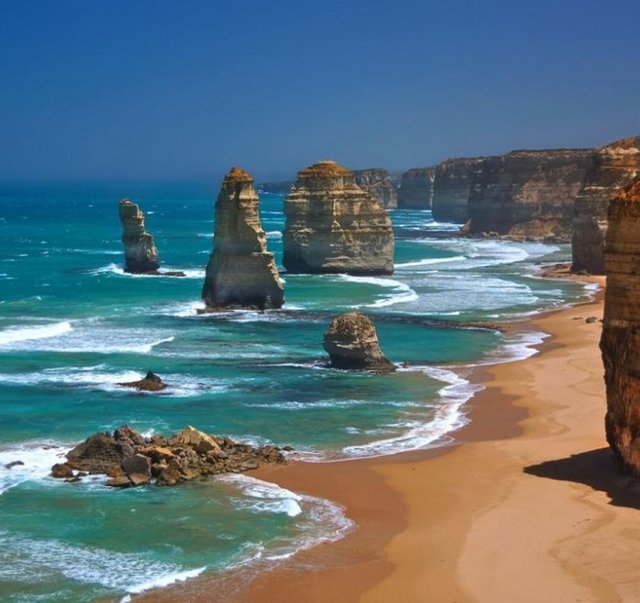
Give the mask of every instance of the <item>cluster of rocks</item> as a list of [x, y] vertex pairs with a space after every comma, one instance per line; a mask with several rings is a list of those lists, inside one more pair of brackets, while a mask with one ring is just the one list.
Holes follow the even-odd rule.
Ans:
[[158, 435], [145, 437], [125, 425], [111, 433], [96, 433], [67, 453], [67, 461], [52, 466], [52, 476], [76, 481], [87, 474], [103, 474], [109, 476], [108, 485], [114, 487], [127, 487], [143, 485], [153, 482], [159, 485], [171, 486], [184, 482], [217, 474], [243, 472], [255, 469], [264, 463], [285, 463], [282, 451], [293, 450], [289, 447], [281, 448], [273, 446], [256, 447], [235, 442], [229, 438], [211, 436], [190, 426], [168, 438]]
[[253, 177], [241, 168], [233, 167], [224, 179], [215, 207], [215, 225], [214, 248], [207, 266], [202, 296], [208, 308], [250, 307], [261, 310], [281, 307], [284, 302], [284, 289], [277, 270], [273, 254], [267, 251], [266, 237], [259, 218], [259, 198], [253, 186]]
[[159, 376], [151, 371], [148, 371], [143, 379], [134, 381], [117, 383], [123, 387], [127, 387], [141, 391], [146, 391], [155, 392], [164, 390], [168, 387]]
[[332, 161], [321, 161], [299, 172], [298, 177], [285, 201], [286, 224], [283, 239], [284, 246], [283, 263], [289, 273], [344, 273], [364, 275], [393, 274], [394, 238], [391, 221], [386, 212], [377, 199], [357, 186], [353, 174], [345, 168]]
[[624, 468], [635, 475], [640, 475], [640, 177], [636, 177], [631, 184], [618, 193], [609, 205], [605, 257], [607, 284], [605, 295], [604, 322], [600, 345], [604, 364], [607, 401], [607, 411], [605, 419], [606, 435], [608, 442], [619, 458]]

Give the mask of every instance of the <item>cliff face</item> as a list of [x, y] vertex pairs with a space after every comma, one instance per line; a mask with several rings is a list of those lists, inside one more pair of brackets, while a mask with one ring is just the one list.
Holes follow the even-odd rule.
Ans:
[[208, 263], [202, 296], [208, 306], [213, 308], [234, 306], [258, 308], [279, 308], [284, 302], [283, 288], [276, 267], [273, 254], [267, 252], [265, 234], [259, 219], [259, 198], [253, 186], [253, 176], [235, 166], [226, 176], [216, 202], [214, 248]]
[[283, 238], [284, 248], [283, 264], [289, 272], [300, 273], [392, 274], [393, 270], [394, 239], [391, 222], [385, 210], [376, 199], [357, 186], [351, 172], [331, 161], [321, 161], [301, 171], [285, 202], [286, 225]]
[[372, 168], [370, 169], [353, 171], [354, 178], [356, 183], [361, 189], [370, 194], [377, 199], [383, 207], [392, 209], [398, 207], [398, 200], [396, 190], [389, 174], [385, 169], [379, 168]]
[[428, 209], [432, 207], [433, 189], [433, 185], [436, 167], [428, 167], [426, 168], [415, 168], [403, 173], [401, 177], [401, 184], [398, 193], [398, 207], [406, 209]]
[[611, 201], [608, 211], [608, 228], [606, 237], [605, 263], [607, 279], [603, 332], [600, 344], [604, 365], [607, 396], [607, 410], [605, 422], [607, 440], [620, 459], [624, 468], [636, 475], [640, 475], [640, 177], [636, 177], [631, 184], [617, 194]]
[[515, 151], [502, 156], [488, 157], [483, 160], [481, 170], [471, 187], [469, 195], [469, 221], [466, 228], [471, 234], [493, 233], [518, 237], [539, 239], [554, 238], [569, 241], [572, 225], [574, 200], [582, 187], [585, 176], [593, 161], [593, 151], [589, 149], [559, 149], [540, 151]]
[[600, 148], [594, 156], [594, 163], [586, 176], [584, 184], [575, 201], [573, 221], [572, 246], [573, 263], [571, 268], [575, 272], [585, 270], [593, 274], [605, 274], [604, 243], [607, 227], [607, 210], [610, 199], [627, 184], [631, 181], [635, 174], [640, 173], [640, 137], [622, 139]]
[[124, 245], [125, 257], [125, 271], [132, 273], [152, 273], [157, 271], [159, 267], [159, 259], [153, 236], [146, 232], [144, 222], [144, 216], [137, 205], [128, 199], [122, 199], [119, 205], [119, 215], [123, 228], [122, 241]]
[[483, 167], [484, 157], [476, 158], [459, 158], [446, 160], [439, 164], [435, 169], [433, 187], [433, 197], [432, 206], [433, 218], [437, 221], [465, 223], [469, 216], [468, 202], [471, 189], [475, 182], [479, 180]]

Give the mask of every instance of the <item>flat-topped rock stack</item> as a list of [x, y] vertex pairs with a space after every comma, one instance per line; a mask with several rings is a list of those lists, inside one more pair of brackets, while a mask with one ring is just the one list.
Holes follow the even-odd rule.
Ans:
[[447, 159], [435, 167], [432, 200], [432, 209], [433, 217], [436, 221], [464, 223], [468, 220], [469, 214], [468, 202], [471, 188], [479, 179], [482, 172], [484, 157], [473, 157], [471, 158], [459, 158]]
[[597, 150], [592, 167], [587, 173], [584, 184], [575, 200], [574, 207], [572, 242], [572, 271], [577, 272], [584, 271], [594, 274], [605, 274], [604, 245], [607, 227], [607, 212], [610, 199], [633, 179], [635, 175], [640, 173], [640, 137], [632, 137], [616, 141]]
[[225, 177], [215, 205], [215, 226], [214, 247], [207, 266], [202, 296], [209, 309], [236, 307], [263, 309], [282, 307], [284, 301], [284, 291], [276, 266], [273, 254], [267, 251], [266, 237], [259, 218], [259, 198], [253, 186], [253, 177], [247, 172], [234, 166]]
[[606, 236], [605, 261], [607, 280], [603, 330], [600, 345], [604, 364], [607, 399], [607, 410], [605, 422], [607, 440], [616, 453], [625, 469], [635, 475], [640, 475], [640, 177], [636, 177], [633, 182], [612, 199], [608, 211], [608, 228]]
[[159, 259], [153, 236], [145, 231], [144, 215], [137, 204], [133, 203], [130, 199], [121, 199], [119, 206], [119, 215], [123, 228], [122, 241], [124, 245], [125, 259], [125, 272], [140, 274], [157, 272], [159, 267]]
[[387, 170], [380, 168], [369, 168], [371, 169], [357, 170], [353, 171], [355, 182], [362, 190], [369, 193], [377, 199], [384, 208], [391, 209], [398, 207], [398, 199], [397, 192], [390, 175]]
[[283, 238], [284, 248], [283, 264], [290, 273], [346, 273], [360, 275], [392, 274], [393, 270], [394, 239], [391, 221], [386, 212], [377, 199], [357, 186], [352, 172], [332, 161], [321, 161], [301, 171], [285, 202], [286, 225]]

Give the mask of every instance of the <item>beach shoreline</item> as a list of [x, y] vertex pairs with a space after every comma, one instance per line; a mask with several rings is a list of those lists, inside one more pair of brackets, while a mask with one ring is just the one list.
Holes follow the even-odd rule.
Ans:
[[[603, 295], [599, 291], [596, 300], [540, 314], [520, 323], [523, 331], [530, 328], [550, 334], [533, 357], [474, 369], [473, 382], [485, 386], [467, 404], [468, 424], [453, 434], [455, 441], [449, 446], [374, 458], [325, 463], [296, 462], [283, 467], [266, 467], [252, 475], [288, 489], [340, 503], [357, 527], [340, 541], [317, 545], [264, 572], [246, 572], [241, 569], [216, 576], [203, 576], [189, 582], [144, 595], [138, 600], [173, 601], [178, 593], [182, 601], [209, 601], [212, 592], [224, 593], [222, 600], [244, 602], [285, 600], [308, 601], [540, 601], [545, 591], [552, 600], [615, 601], [639, 592], [636, 584], [613, 568], [630, 566], [633, 558], [619, 559], [615, 547], [594, 544], [594, 530], [631, 530], [640, 496], [618, 472], [604, 438], [602, 419], [606, 405], [598, 345]], [[594, 560], [589, 570], [581, 569], [587, 544]], [[612, 516], [610, 497], [623, 502]], [[639, 553], [640, 547], [631, 540], [625, 545]]]

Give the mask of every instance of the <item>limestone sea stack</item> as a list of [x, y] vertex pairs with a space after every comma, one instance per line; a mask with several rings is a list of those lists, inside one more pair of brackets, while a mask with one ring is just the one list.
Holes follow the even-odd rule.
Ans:
[[366, 315], [356, 312], [348, 312], [340, 315], [333, 319], [324, 336], [324, 348], [330, 356], [331, 366], [335, 368], [344, 369], [386, 371], [393, 371], [396, 367], [383, 354], [380, 348], [376, 329], [372, 322]]
[[627, 184], [640, 172], [640, 136], [619, 140], [598, 149], [594, 156], [594, 162], [587, 174], [582, 188], [575, 199], [574, 208], [572, 240], [572, 268], [574, 272], [586, 271], [593, 274], [605, 274], [604, 245], [607, 227], [607, 211], [610, 199]]
[[397, 192], [390, 175], [385, 169], [379, 168], [371, 168], [363, 170], [354, 170], [353, 173], [356, 184], [363, 190], [369, 193], [377, 199], [383, 207], [390, 209], [396, 208], [398, 204]]
[[119, 215], [123, 228], [122, 241], [124, 245], [125, 257], [125, 272], [142, 274], [158, 272], [159, 264], [159, 259], [153, 236], [145, 231], [144, 216], [138, 205], [127, 199], [121, 199], [119, 206]]
[[267, 251], [266, 237], [259, 218], [259, 198], [253, 186], [253, 177], [245, 171], [234, 166], [225, 177], [215, 205], [215, 225], [214, 248], [208, 263], [202, 295], [208, 308], [245, 307], [259, 309], [280, 308], [284, 302], [283, 286], [278, 274], [273, 254]]
[[469, 220], [465, 230], [471, 234], [494, 234], [516, 238], [541, 240], [548, 239], [569, 241], [571, 237], [574, 201], [583, 184], [585, 176], [593, 161], [593, 149], [555, 149], [514, 151], [502, 156], [485, 158], [482, 163], [481, 173], [471, 187], [468, 206]]
[[630, 185], [618, 193], [610, 203], [608, 211], [608, 228], [606, 236], [605, 259], [607, 282], [605, 297], [604, 322], [600, 345], [604, 364], [607, 401], [605, 424], [607, 440], [626, 470], [635, 475], [640, 475], [640, 177], [636, 177]]
[[377, 199], [357, 186], [352, 172], [332, 161], [321, 161], [301, 171], [285, 202], [286, 225], [283, 238], [284, 248], [283, 264], [290, 273], [347, 273], [357, 275], [372, 275], [389, 274], [393, 273], [394, 239], [391, 221], [386, 212]]
[[428, 209], [432, 208], [433, 187], [435, 172], [435, 167], [427, 167], [425, 168], [414, 168], [409, 170], [401, 175], [401, 182], [398, 191], [398, 207], [404, 209]]

